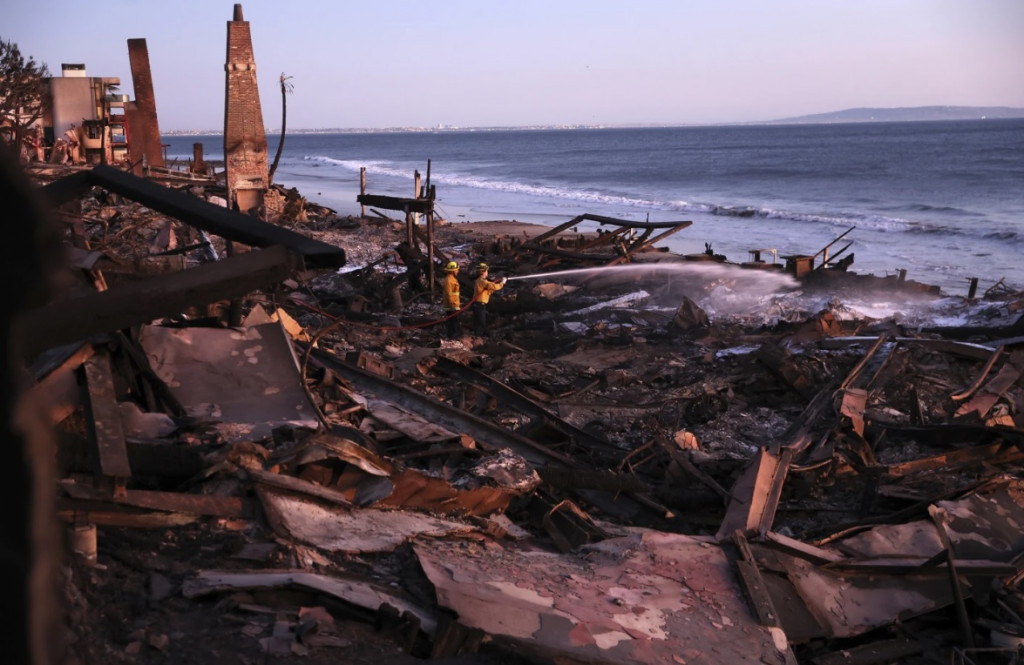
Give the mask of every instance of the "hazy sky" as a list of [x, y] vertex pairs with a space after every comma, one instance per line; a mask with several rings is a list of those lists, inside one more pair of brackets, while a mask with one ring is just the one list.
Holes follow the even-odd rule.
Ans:
[[[278, 82], [281, 73], [291, 76], [294, 92], [288, 96], [288, 127], [507, 126], [546, 124], [690, 124], [766, 120], [859, 107], [960, 105], [1024, 107], [1024, 0], [517, 0], [513, 3], [476, 0], [340, 2], [336, 0], [250, 0], [241, 4], [252, 33], [266, 126], [280, 127], [281, 99]], [[226, 24], [233, 16], [233, 2], [200, 1], [97, 0], [90, 3], [55, 0], [6, 2], [0, 33], [59, 76], [62, 63], [84, 63], [90, 76], [120, 76], [122, 92], [134, 97], [127, 51], [128, 38], [147, 39], [161, 130], [222, 129], [225, 80]]]

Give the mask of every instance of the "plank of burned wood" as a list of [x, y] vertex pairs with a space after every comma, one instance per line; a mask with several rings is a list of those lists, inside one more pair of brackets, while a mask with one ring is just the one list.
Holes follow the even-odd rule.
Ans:
[[786, 449], [781, 456], [773, 454], [766, 448], [762, 448], [734, 484], [730, 493], [731, 497], [726, 513], [716, 537], [720, 541], [732, 536], [733, 532], [737, 530], [747, 533], [757, 531], [763, 536], [771, 527], [792, 456], [792, 450]]
[[89, 523], [99, 525], [135, 528], [161, 528], [185, 525], [196, 521], [199, 517], [195, 514], [158, 512], [143, 512], [128, 506], [121, 507], [114, 504], [97, 504], [96, 502], [61, 499], [57, 503], [57, 516], [66, 522], [73, 523]]
[[957, 562], [952, 543], [947, 532], [948, 515], [944, 509], [931, 505], [928, 510], [947, 556], [947, 571], [954, 597], [957, 617], [962, 633], [965, 647], [970, 648], [975, 647], [973, 632], [964, 599], [963, 591], [957, 570]]
[[109, 356], [105, 352], [96, 355], [84, 363], [87, 392], [87, 412], [92, 436], [97, 448], [100, 467], [103, 474], [110, 477], [126, 478], [132, 476], [120, 413], [115, 394]]
[[268, 249], [255, 251], [174, 273], [160, 275], [86, 296], [55, 302], [27, 313], [16, 324], [21, 330], [25, 355], [32, 356], [49, 348], [83, 339], [94, 334], [113, 331], [148, 322], [161, 317], [177, 314], [190, 307], [201, 306], [279, 283], [290, 275], [294, 264], [292, 256], [284, 247], [273, 247]]
[[[739, 579], [760, 625], [765, 627], [779, 629], [783, 628], [780, 616], [776, 608], [769, 588], [763, 576], [747, 540], [742, 531], [736, 530], [731, 535], [732, 540], [739, 552], [740, 558], [735, 561]], [[797, 661], [791, 648], [787, 647], [784, 654], [786, 665], [795, 665]]]
[[245, 502], [238, 497], [144, 490], [126, 490], [123, 496], [114, 496], [111, 492], [78, 484], [62, 486], [73, 499], [159, 510], [168, 512], [234, 518], [246, 517]]

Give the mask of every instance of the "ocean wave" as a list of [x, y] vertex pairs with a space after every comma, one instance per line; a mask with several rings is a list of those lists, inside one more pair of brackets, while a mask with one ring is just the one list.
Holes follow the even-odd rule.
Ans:
[[973, 216], [976, 214], [958, 207], [950, 206], [937, 206], [920, 203], [914, 203], [898, 207], [895, 209], [913, 213], [932, 213], [945, 215], [962, 216]]
[[[992, 232], [989, 226], [985, 232], [968, 225], [961, 226], [913, 221], [902, 217], [880, 214], [840, 212], [807, 212], [765, 207], [684, 200], [658, 200], [582, 189], [489, 178], [453, 172], [443, 173], [435, 172], [430, 176], [434, 184], [530, 197], [544, 200], [555, 208], [586, 204], [596, 207], [595, 212], [604, 212], [603, 208], [652, 210], [676, 213], [704, 214], [717, 217], [754, 218], [772, 221], [795, 222], [834, 227], [852, 227], [878, 233], [964, 236], [1016, 242], [1024, 239], [1013, 231]], [[304, 161], [329, 165], [355, 172], [364, 167], [369, 175], [408, 179], [413, 166], [398, 166], [393, 162], [382, 160], [347, 160], [312, 155], [304, 157]], [[939, 216], [968, 216], [968, 212], [957, 207], [910, 204], [899, 209], [918, 214], [927, 213]]]

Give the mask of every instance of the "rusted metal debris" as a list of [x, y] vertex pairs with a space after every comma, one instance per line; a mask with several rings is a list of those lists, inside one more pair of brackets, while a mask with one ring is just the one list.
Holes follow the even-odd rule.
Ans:
[[[493, 300], [490, 337], [440, 340], [438, 306], [415, 295], [392, 248], [402, 222], [367, 218], [342, 223], [327, 216], [290, 231], [111, 169], [96, 168], [41, 189], [78, 223], [77, 237], [116, 265], [141, 265], [183, 238], [179, 261], [154, 278], [106, 269], [107, 291], [97, 292], [96, 257], [72, 271], [75, 298], [66, 297], [23, 317], [35, 391], [62, 435], [58, 514], [69, 523], [101, 524], [100, 541], [115, 529], [201, 529], [264, 534], [265, 543], [247, 543], [244, 568], [233, 559], [190, 567], [179, 579], [186, 599], [261, 589], [285, 605], [287, 588], [347, 605], [392, 628], [402, 649], [425, 656], [526, 653], [543, 662], [870, 662], [931, 657], [990, 644], [1023, 613], [1024, 543], [1018, 529], [1024, 518], [1021, 339], [1007, 336], [1021, 321], [969, 343], [903, 329], [896, 322], [842, 321], [839, 307], [769, 324], [696, 317], [693, 300], [679, 325], [680, 301], [654, 312], [640, 308], [642, 284], [607, 286], [512, 283]], [[523, 242], [473, 241], [440, 224], [437, 253], [466, 264], [484, 259], [497, 274], [522, 271], [524, 255], [565, 267], [630, 259], [688, 223], [620, 226], [566, 250], [547, 243], [580, 221], [622, 222], [583, 215]], [[260, 642], [266, 654], [332, 646], [299, 638], [312, 628], [287, 624]], [[227, 240], [266, 248], [209, 263]], [[340, 275], [334, 270], [359, 251], [361, 269]], [[356, 246], [375, 232], [382, 238], [367, 251]], [[147, 207], [99, 200], [116, 194]], [[402, 558], [400, 576], [385, 563]]]

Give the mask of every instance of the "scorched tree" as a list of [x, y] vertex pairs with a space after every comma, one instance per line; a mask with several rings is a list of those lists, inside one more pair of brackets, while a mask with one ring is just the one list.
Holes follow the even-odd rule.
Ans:
[[47, 109], [48, 100], [46, 79], [50, 76], [47, 66], [37, 62], [31, 57], [25, 58], [16, 43], [0, 38], [0, 135], [14, 146], [19, 146], [30, 128], [40, 119]]

